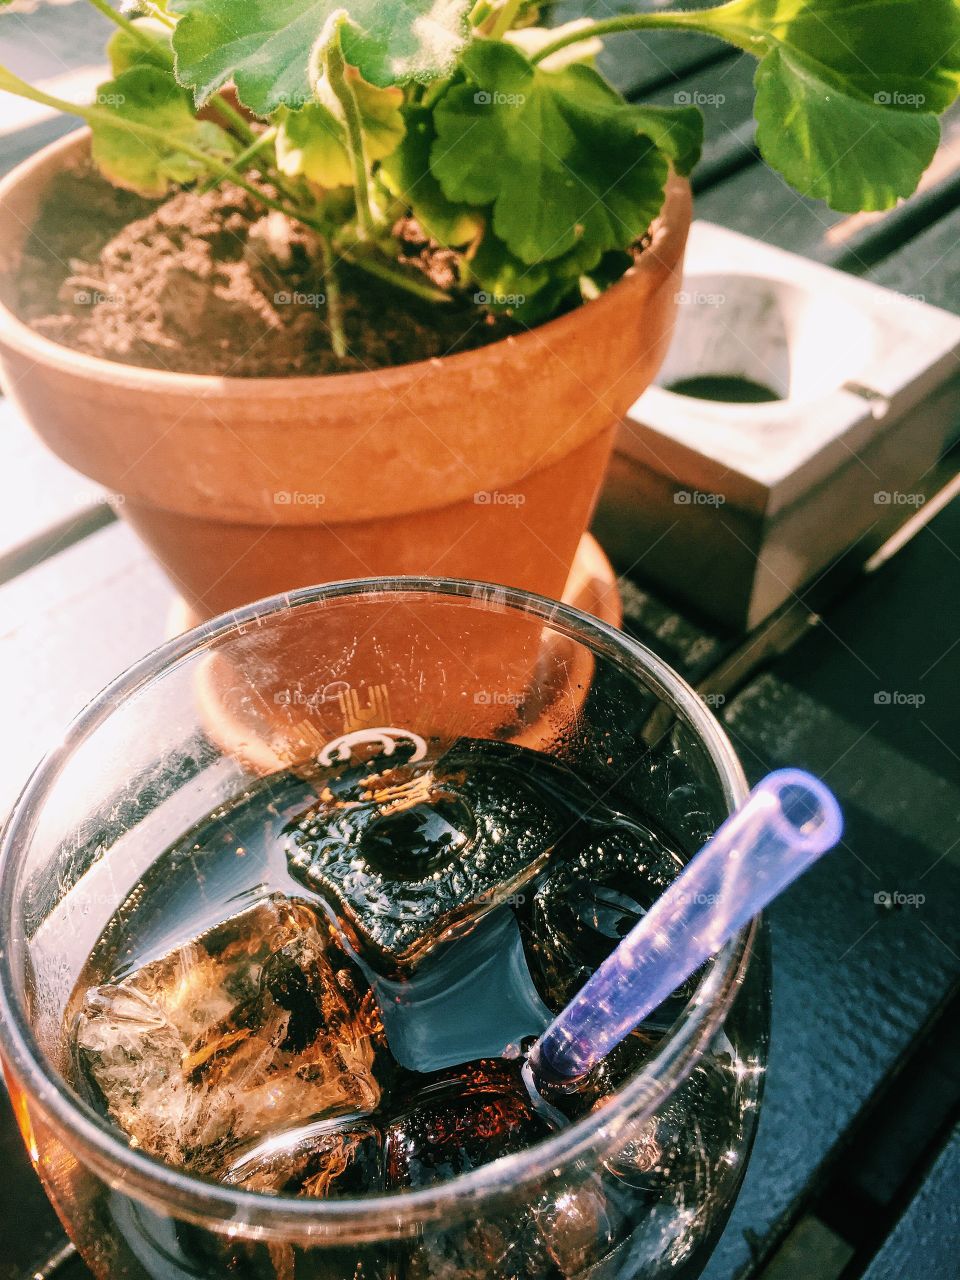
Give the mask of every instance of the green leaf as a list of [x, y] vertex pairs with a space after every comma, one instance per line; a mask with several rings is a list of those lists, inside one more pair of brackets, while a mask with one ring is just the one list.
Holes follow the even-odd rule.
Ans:
[[320, 185], [329, 188], [352, 185], [353, 169], [344, 141], [343, 127], [328, 108], [318, 103], [313, 103], [294, 113], [281, 108], [276, 148], [278, 165], [281, 172], [289, 176], [304, 175]]
[[740, 44], [758, 56], [775, 48], [792, 57], [799, 55], [812, 76], [850, 96], [907, 111], [938, 114], [952, 103], [960, 86], [960, 6], [956, 0], [732, 0], [728, 4], [697, 14], [707, 28]]
[[406, 111], [406, 131], [402, 143], [380, 167], [379, 176], [389, 191], [408, 205], [424, 230], [439, 243], [451, 247], [459, 247], [475, 239], [484, 227], [484, 218], [476, 208], [448, 200], [430, 169], [430, 154], [436, 136], [431, 112], [421, 107], [412, 107]]
[[703, 145], [704, 123], [702, 112], [696, 107], [663, 108], [650, 106], [632, 106], [628, 108], [637, 131], [650, 138], [654, 143], [669, 159], [675, 171], [682, 176], [688, 176], [699, 161]]
[[578, 64], [553, 73], [534, 67], [519, 51], [504, 43], [478, 39], [461, 58], [467, 82], [453, 85], [434, 107], [437, 136], [431, 151], [431, 169], [447, 199], [457, 203], [492, 207], [492, 229], [514, 255], [528, 264], [559, 259], [575, 250], [580, 270], [589, 270], [607, 250], [626, 247], [644, 233], [661, 206], [668, 169], [666, 159], [646, 135], [637, 114], [594, 70]]
[[[93, 131], [92, 150], [94, 161], [107, 178], [116, 185], [153, 198], [165, 195], [172, 185], [191, 182], [205, 175], [211, 167], [226, 165], [236, 153], [236, 146], [230, 136], [216, 125], [195, 119], [189, 94], [177, 85], [171, 73], [146, 64], [131, 68], [98, 88], [97, 107], [88, 117]], [[205, 165], [199, 157], [187, 155], [181, 149], [184, 145], [208, 154], [211, 165]], [[151, 131], [149, 138], [140, 131], [140, 125]]]
[[433, 78], [450, 69], [466, 38], [467, 16], [473, 0], [349, 0], [345, 5], [333, 0], [175, 0], [174, 8], [182, 15], [174, 35], [178, 79], [193, 90], [198, 105], [229, 81], [233, 81], [240, 101], [257, 115], [268, 116], [283, 105], [297, 110], [313, 98], [317, 51], [329, 40], [340, 15], [347, 15], [341, 33], [344, 57], [371, 83], [382, 87]]
[[577, 274], [557, 263], [527, 265], [511, 254], [507, 246], [488, 229], [468, 262], [472, 276], [479, 288], [473, 292], [474, 303], [496, 314], [508, 314], [524, 325], [534, 325], [550, 317], [565, 300], [577, 293]]
[[761, 59], [756, 76], [758, 141], [763, 157], [804, 195], [820, 197], [838, 211], [885, 209], [913, 192], [935, 151], [940, 134], [935, 116], [950, 106], [960, 86], [960, 5], [957, 0], [732, 0], [719, 8], [696, 12], [696, 26], [732, 41]]
[[756, 73], [758, 144], [765, 159], [803, 195], [823, 199], [838, 212], [886, 209], [913, 192], [939, 144], [940, 130], [936, 116], [893, 110], [843, 93], [825, 83], [801, 56], [776, 49], [761, 61]]
[[[277, 143], [277, 156], [281, 171], [290, 176], [303, 175], [324, 187], [350, 186], [353, 182], [353, 169], [347, 147], [345, 129], [331, 108], [320, 102], [309, 104], [298, 112], [283, 111]], [[353, 72], [348, 71], [360, 113], [367, 157], [371, 162], [385, 158], [396, 150], [404, 136], [405, 126], [402, 110], [404, 92], [398, 88], [382, 88], [371, 85]]]
[[143, 38], [138, 39], [124, 28], [116, 28], [108, 41], [106, 48], [112, 71], [115, 77], [134, 66], [143, 65], [153, 65], [170, 73], [173, 66], [173, 53], [171, 43], [171, 30], [155, 19], [147, 18], [133, 19], [133, 24]]

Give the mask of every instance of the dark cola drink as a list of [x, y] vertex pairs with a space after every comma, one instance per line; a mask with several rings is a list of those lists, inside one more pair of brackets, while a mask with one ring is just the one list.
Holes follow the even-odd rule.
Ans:
[[[426, 1189], [538, 1144], [600, 1106], [645, 1061], [680, 1015], [693, 988], [678, 992], [588, 1078], [572, 1089], [529, 1088], [523, 1053], [677, 873], [684, 860], [648, 819], [597, 793], [564, 765], [528, 749], [464, 739], [433, 759], [409, 743], [367, 748], [315, 770], [274, 775], [208, 818], [162, 857], [115, 914], [89, 959], [67, 1013], [77, 1088], [134, 1146], [179, 1169], [241, 1189], [285, 1196], [342, 1199]], [[531, 1277], [661, 1275], [645, 1268], [635, 1224], [646, 1214], [663, 1261], [663, 1233], [677, 1232], [677, 1275], [685, 1259], [682, 1237], [728, 1151], [735, 1151], [744, 1102], [732, 1047], [702, 1060], [661, 1117], [643, 1122], [573, 1195], [542, 1192], [500, 1220], [431, 1228], [369, 1256], [345, 1246], [315, 1258], [308, 1248], [224, 1242], [184, 1224], [157, 1240], [140, 1218], [136, 1256], [163, 1254], [165, 1274], [307, 1277]]]

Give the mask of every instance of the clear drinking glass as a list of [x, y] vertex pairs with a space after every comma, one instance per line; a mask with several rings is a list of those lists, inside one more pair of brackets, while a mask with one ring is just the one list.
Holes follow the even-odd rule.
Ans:
[[[195, 1177], [135, 1149], [76, 1093], [63, 1013], [98, 935], [158, 857], [214, 809], [234, 802], [262, 779], [384, 733], [443, 745], [463, 735], [523, 745], [563, 761], [600, 796], [613, 784], [688, 856], [746, 796], [746, 783], [730, 742], [696, 693], [659, 659], [620, 632], [565, 606], [501, 587], [425, 578], [349, 582], [309, 589], [254, 604], [173, 640], [128, 671], [84, 712], [33, 776], [6, 827], [0, 865], [0, 1048], [21, 1131], [48, 1195], [85, 1261], [100, 1280], [232, 1276], [260, 1279], [591, 1276], [592, 1280], [699, 1275], [735, 1200], [754, 1135], [766, 1060], [770, 982], [762, 930], [750, 926], [705, 967], [674, 1020], [607, 1103], [540, 1143], [427, 1189], [333, 1200], [262, 1194]], [[536, 1261], [515, 1244], [533, 1230], [542, 1246]]]

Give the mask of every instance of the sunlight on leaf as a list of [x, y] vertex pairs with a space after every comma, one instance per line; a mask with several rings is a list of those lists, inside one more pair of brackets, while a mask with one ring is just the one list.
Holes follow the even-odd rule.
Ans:
[[756, 112], [759, 146], [765, 160], [804, 195], [821, 198], [837, 211], [881, 210], [912, 194], [935, 152], [940, 133], [936, 117], [952, 103], [960, 86], [960, 4], [955, 0], [758, 0], [732, 0], [727, 4], [697, 13], [699, 27], [730, 40], [758, 57]]
[[[347, 148], [344, 127], [331, 108], [322, 103], [313, 103], [298, 112], [283, 112], [277, 144], [277, 155], [281, 171], [290, 176], [303, 175], [324, 187], [350, 186], [353, 181], [353, 170]], [[404, 136], [405, 126], [402, 113], [403, 93], [399, 88], [380, 88], [370, 85], [357, 76], [351, 76], [362, 123], [368, 161], [380, 160], [394, 152]]]
[[182, 15], [174, 36], [179, 81], [192, 89], [199, 104], [232, 79], [241, 102], [258, 115], [266, 117], [283, 105], [296, 111], [314, 98], [310, 69], [317, 46], [326, 41], [339, 14], [347, 15], [341, 34], [344, 57], [371, 83], [382, 87], [432, 78], [449, 70], [466, 38], [466, 21], [472, 0], [353, 0], [341, 5], [335, 0], [174, 0], [173, 8]]
[[[185, 144], [208, 154], [214, 167], [229, 163], [237, 148], [228, 134], [214, 124], [195, 119], [189, 95], [177, 85], [170, 73], [148, 65], [133, 67], [98, 88], [98, 116], [91, 116], [93, 158], [103, 173], [113, 184], [151, 198], [166, 195], [172, 185], [187, 183], [205, 175], [209, 168], [196, 158], [184, 154], [177, 144]], [[136, 128], [140, 124], [162, 132], [163, 138], [144, 138]]]
[[845, 95], [823, 83], [800, 58], [777, 50], [767, 56], [758, 67], [756, 108], [759, 146], [766, 159], [803, 195], [823, 199], [834, 209], [845, 212], [886, 209], [913, 192], [937, 148], [941, 131], [936, 116], [897, 111]]
[[438, 102], [434, 111], [437, 135], [431, 154], [431, 169], [448, 201], [492, 208], [492, 228], [512, 254], [528, 265], [558, 259], [575, 250], [581, 271], [589, 270], [607, 250], [627, 246], [643, 234], [661, 207], [668, 160], [643, 132], [635, 113], [595, 71], [579, 64], [554, 73], [535, 68], [518, 50], [499, 42], [479, 40], [462, 56], [467, 81], [452, 86]]
[[700, 15], [718, 35], [736, 36], [759, 57], [774, 47], [803, 56], [804, 62], [819, 79], [849, 95], [907, 111], [938, 114], [949, 107], [960, 86], [960, 6], [956, 0], [733, 0], [729, 3]]

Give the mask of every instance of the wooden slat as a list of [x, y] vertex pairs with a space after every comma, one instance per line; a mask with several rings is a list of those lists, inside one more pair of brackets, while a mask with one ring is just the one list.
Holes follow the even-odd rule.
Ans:
[[929, 1280], [938, 1280], [957, 1275], [960, 1250], [960, 1199], [956, 1193], [960, 1182], [960, 1127], [953, 1135], [889, 1239], [866, 1272], [863, 1280], [906, 1280], [911, 1277], [925, 1277]]
[[948, 212], [960, 202], [960, 106], [956, 106], [944, 119], [942, 147], [922, 182], [920, 194], [890, 213], [843, 215], [830, 210], [823, 203], [797, 194], [780, 176], [763, 164], [752, 165], [711, 189], [699, 193], [696, 215], [819, 261], [865, 274], [876, 262], [873, 246], [885, 240], [885, 227], [896, 228], [897, 241], [883, 245], [886, 253], [918, 233], [932, 221]]
[[694, 186], [697, 191], [708, 189], [725, 176], [756, 161], [753, 143], [755, 128], [752, 116], [754, 95], [753, 78], [757, 61], [746, 54], [738, 54], [692, 71], [644, 96], [644, 101], [660, 106], [696, 105], [702, 111], [704, 118], [704, 153], [694, 175]]
[[[960, 923], [954, 906], [960, 886], [960, 786], [956, 783], [960, 743], [955, 714], [955, 658], [949, 650], [960, 630], [960, 505], [945, 508], [900, 554], [864, 581], [795, 648], [733, 701], [725, 717], [735, 745], [751, 775], [786, 764], [809, 768], [834, 787], [846, 811], [847, 826], [842, 847], [793, 887], [770, 911], [774, 945], [774, 1018], [770, 1073], [755, 1155], [731, 1223], [707, 1274], [711, 1280], [747, 1276], [756, 1261], [746, 1240], [760, 1240], [768, 1249], [798, 1214], [848, 1133], [960, 980]], [[923, 894], [923, 904], [892, 909], [874, 901], [877, 893]]]
[[0, 178], [43, 147], [81, 126], [75, 118], [63, 116], [52, 116], [35, 125], [0, 137]]
[[0, 398], [0, 582], [5, 581], [106, 524], [113, 518], [101, 487], [59, 461], [27, 427], [10, 401]]
[[960, 207], [949, 217], [945, 218], [912, 240], [897, 253], [883, 261], [869, 273], [869, 277], [878, 283], [955, 312], [960, 312], [960, 254], [956, 251], [960, 238]]
[[96, 533], [0, 587], [0, 700], [7, 730], [0, 742], [0, 814], [4, 814], [35, 764], [69, 722], [97, 692], [125, 668], [164, 639], [173, 592], [162, 573], [127, 526], [113, 525]]
[[28, 13], [18, 6], [0, 11], [0, 62], [28, 81], [33, 82], [59, 76], [87, 65], [98, 64], [104, 61], [104, 46], [113, 25], [84, 0], [74, 0], [74, 3], [39, 3]]
[[[598, 67], [616, 86], [631, 97], [645, 95], [652, 89], [679, 81], [696, 69], [705, 67], [718, 60], [733, 56], [727, 46], [712, 38], [690, 33], [664, 31], [660, 32], [630, 32], [607, 38], [604, 49], [598, 60]], [[646, 11], [660, 7], [649, 0], [637, 0], [612, 6], [605, 0], [563, 0], [552, 8], [550, 23], [555, 25], [585, 16], [598, 21], [616, 14]], [[709, 8], [714, 0], [689, 0], [683, 8]]]

